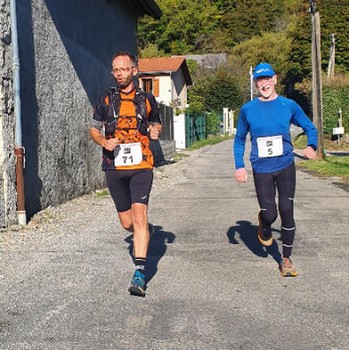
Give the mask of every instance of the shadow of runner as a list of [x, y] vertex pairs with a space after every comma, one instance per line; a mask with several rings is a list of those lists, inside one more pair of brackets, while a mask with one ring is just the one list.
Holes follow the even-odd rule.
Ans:
[[[265, 258], [271, 255], [275, 261], [279, 264], [281, 260], [281, 254], [279, 251], [275, 236], [274, 237], [273, 244], [269, 247], [264, 247], [259, 241], [257, 237], [258, 226], [252, 224], [248, 221], [241, 220], [236, 222], [238, 224], [229, 228], [227, 232], [227, 236], [231, 244], [239, 244], [239, 241], [234, 237], [238, 233], [241, 240], [251, 252], [257, 256], [263, 257]], [[280, 232], [279, 230], [272, 229], [273, 231]]]
[[[167, 244], [173, 243], [175, 239], [175, 236], [172, 232], [164, 231], [162, 226], [154, 226], [154, 234], [151, 236], [149, 246], [147, 260], [146, 265], [145, 278], [147, 285], [157, 272], [158, 268], [158, 264], [161, 259], [165, 254], [167, 249]], [[128, 249], [131, 257], [133, 260], [133, 235], [129, 235], [125, 240], [129, 245]]]

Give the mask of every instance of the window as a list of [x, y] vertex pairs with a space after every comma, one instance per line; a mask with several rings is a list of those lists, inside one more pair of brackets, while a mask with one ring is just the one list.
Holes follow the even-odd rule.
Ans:
[[142, 78], [141, 81], [141, 86], [144, 91], [152, 93], [155, 97], [158, 97], [159, 95], [159, 79], [153, 78]]
[[147, 79], [143, 78], [142, 79], [142, 88], [145, 92], [149, 92], [152, 93], [153, 87], [153, 80], [151, 79], [145, 78]]

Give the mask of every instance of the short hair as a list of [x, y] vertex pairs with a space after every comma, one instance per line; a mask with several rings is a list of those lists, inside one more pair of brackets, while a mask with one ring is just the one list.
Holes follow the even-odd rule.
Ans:
[[137, 65], [137, 61], [136, 57], [129, 52], [127, 51], [120, 51], [116, 53], [115, 53], [113, 57], [112, 56], [112, 61], [113, 63], [114, 59], [120, 56], [125, 56], [129, 57], [130, 61], [131, 59], [132, 65], [136, 67]]

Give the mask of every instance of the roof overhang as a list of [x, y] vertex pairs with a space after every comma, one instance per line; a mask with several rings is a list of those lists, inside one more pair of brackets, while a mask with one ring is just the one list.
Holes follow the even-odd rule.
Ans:
[[[162, 15], [162, 12], [155, 2], [154, 0], [123, 0], [124, 3], [132, 9], [138, 17], [143, 17], [144, 15], [148, 15], [154, 18], [155, 19], [160, 19]], [[112, 2], [119, 1], [117, 0], [106, 0], [111, 3]]]
[[162, 14], [162, 12], [154, 0], [129, 0], [128, 2], [132, 9], [136, 11], [140, 16], [148, 15], [154, 18], [155, 19], [160, 19]]

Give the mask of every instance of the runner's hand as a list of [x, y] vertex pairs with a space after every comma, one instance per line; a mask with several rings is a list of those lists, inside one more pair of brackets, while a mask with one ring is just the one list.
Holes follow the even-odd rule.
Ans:
[[307, 146], [303, 151], [303, 154], [305, 158], [312, 160], [316, 160], [318, 156], [317, 153], [318, 152], [314, 150], [311, 146]]
[[113, 151], [117, 145], [119, 140], [116, 138], [109, 138], [111, 139], [106, 139], [104, 143], [103, 142], [103, 146], [106, 150], [110, 151]]
[[236, 170], [234, 176], [236, 180], [237, 181], [243, 183], [245, 183], [247, 180], [247, 172], [245, 168], [240, 168]]
[[152, 140], [158, 140], [160, 133], [160, 124], [153, 124], [155, 125], [150, 124], [149, 127], [149, 135]]

